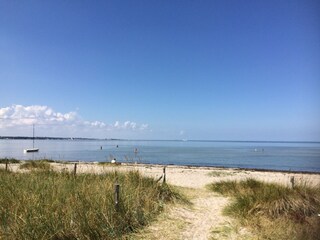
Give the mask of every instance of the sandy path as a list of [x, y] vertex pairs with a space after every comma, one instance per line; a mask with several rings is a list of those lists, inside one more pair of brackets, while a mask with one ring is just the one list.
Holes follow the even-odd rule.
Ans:
[[208, 239], [211, 235], [211, 229], [222, 224], [227, 221], [227, 218], [220, 213], [224, 207], [228, 202], [227, 198], [214, 196], [214, 194], [207, 193], [207, 194], [195, 199], [192, 201], [193, 205], [193, 209], [186, 211], [182, 212], [180, 215], [188, 224], [187, 228], [183, 229], [181, 233], [181, 239], [196, 239], [203, 240]]
[[215, 228], [229, 223], [230, 219], [227, 217], [222, 215], [222, 208], [228, 203], [228, 199], [215, 194], [203, 189], [188, 189], [189, 194], [192, 190], [191, 203], [190, 205], [182, 204], [175, 204], [167, 208], [158, 219], [139, 233], [134, 235], [132, 239], [145, 239], [173, 240], [177, 239], [186, 240], [196, 239], [203, 240], [210, 239], [212, 235], [211, 231]]

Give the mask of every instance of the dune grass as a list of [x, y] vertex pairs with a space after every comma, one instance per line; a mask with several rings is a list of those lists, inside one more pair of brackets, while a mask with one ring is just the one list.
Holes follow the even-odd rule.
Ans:
[[1, 158], [0, 160], [0, 164], [11, 163], [19, 163], [22, 161], [12, 158]]
[[44, 170], [50, 170], [51, 168], [50, 162], [46, 160], [30, 160], [26, 161], [20, 165], [20, 169], [24, 169], [33, 170], [37, 169]]
[[105, 162], [98, 162], [98, 165], [105, 166], [121, 166], [121, 162], [117, 162], [113, 163], [109, 161]]
[[[168, 185], [160, 185], [151, 178], [142, 177], [138, 172], [119, 173], [115, 172], [102, 175], [80, 174], [75, 177], [73, 174], [48, 171], [33, 171], [26, 173], [19, 173], [7, 172], [0, 169], [0, 239], [117, 239], [122, 237], [126, 234], [134, 231], [149, 223], [162, 209], [166, 202], [183, 198]], [[114, 185], [117, 181], [120, 185], [120, 204], [115, 208], [114, 197]]]
[[233, 181], [224, 181], [208, 185], [211, 190], [233, 198], [233, 202], [224, 209], [225, 214], [236, 217], [240, 222], [248, 227], [262, 239], [320, 239], [320, 218], [318, 215], [320, 212], [320, 187], [310, 187], [305, 184], [298, 185], [294, 189], [276, 184], [259, 182], [253, 179], [250, 179], [239, 182]]
[[211, 177], [221, 177], [232, 176], [235, 174], [230, 172], [224, 171], [212, 171], [206, 174]]

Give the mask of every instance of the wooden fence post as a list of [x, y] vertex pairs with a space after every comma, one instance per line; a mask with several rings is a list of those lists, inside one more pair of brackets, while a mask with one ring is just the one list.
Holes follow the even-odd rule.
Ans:
[[8, 171], [8, 160], [7, 158], [5, 166], [5, 170]]
[[74, 166], [74, 175], [76, 175], [77, 169], [77, 163], [75, 163]]
[[166, 167], [163, 167], [163, 183], [166, 183]]
[[115, 206], [116, 210], [118, 210], [120, 198], [120, 186], [117, 182], [114, 186], [115, 186], [114, 189], [114, 194]]
[[291, 185], [292, 185], [292, 189], [294, 189], [294, 177], [293, 175], [290, 179]]

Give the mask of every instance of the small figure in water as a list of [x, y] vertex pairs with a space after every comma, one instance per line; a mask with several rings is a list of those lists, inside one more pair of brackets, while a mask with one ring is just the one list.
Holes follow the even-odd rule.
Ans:
[[116, 145], [116, 149], [117, 148], [120, 146]]
[[138, 153], [138, 149], [136, 147], [134, 150], [134, 153]]
[[100, 150], [102, 150], [102, 146], [100, 146]]

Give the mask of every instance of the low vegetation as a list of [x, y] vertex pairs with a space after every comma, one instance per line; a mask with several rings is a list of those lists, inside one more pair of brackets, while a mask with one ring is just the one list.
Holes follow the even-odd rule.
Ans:
[[211, 177], [220, 177], [233, 176], [234, 174], [235, 173], [224, 171], [212, 171], [207, 174], [207, 175]]
[[296, 186], [294, 189], [276, 184], [259, 182], [253, 179], [249, 179], [240, 182], [232, 181], [223, 181], [209, 185], [209, 189], [219, 193], [233, 198], [233, 202], [224, 209], [225, 214], [236, 217], [241, 223], [248, 227], [262, 239], [320, 239], [320, 218], [318, 215], [320, 212], [320, 186], [316, 187], [310, 187], [305, 184]]
[[122, 163], [118, 162], [113, 163], [109, 161], [107, 162], [98, 162], [98, 165], [107, 166], [120, 166], [121, 164]]
[[0, 164], [11, 163], [20, 163], [20, 160], [19, 160], [12, 158], [1, 158], [0, 160]]
[[[0, 169], [0, 239], [116, 239], [121, 238], [128, 233], [133, 232], [151, 221], [162, 209], [166, 202], [182, 199], [181, 195], [175, 192], [170, 185], [156, 183], [154, 179], [143, 177], [136, 171], [124, 173], [114, 172], [102, 175], [86, 174], [75, 175], [67, 173], [60, 173], [52, 171], [33, 171], [25, 173], [19, 173], [7, 172]], [[120, 186], [120, 203], [115, 207], [114, 194], [114, 185], [117, 181]]]
[[37, 169], [42, 170], [50, 170], [51, 168], [50, 162], [49, 162], [46, 160], [29, 160], [20, 165], [20, 169], [24, 169], [33, 170]]

